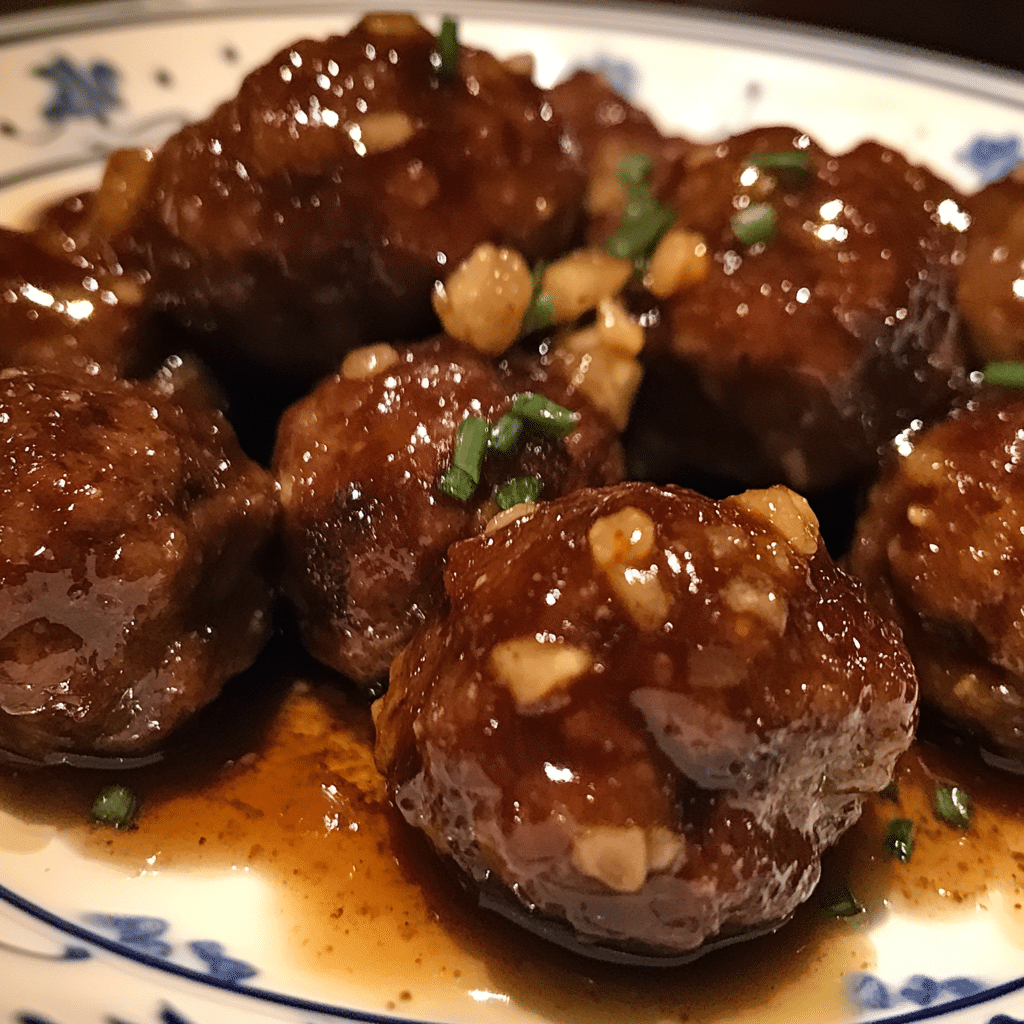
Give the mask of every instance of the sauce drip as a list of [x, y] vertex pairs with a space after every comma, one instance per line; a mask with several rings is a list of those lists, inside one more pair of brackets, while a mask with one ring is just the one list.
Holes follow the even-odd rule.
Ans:
[[[1024, 949], [1024, 814], [1015, 804], [1006, 779], [949, 736], [919, 741], [901, 761], [897, 774], [899, 802], [872, 796], [861, 820], [825, 858], [823, 883], [809, 902], [778, 933], [709, 954], [692, 965], [663, 969], [600, 964], [552, 947], [479, 906], [390, 806], [372, 758], [373, 729], [367, 705], [281, 640], [180, 736], [161, 763], [126, 772], [6, 766], [0, 772], [0, 807], [24, 821], [59, 826], [64, 839], [83, 856], [139, 871], [155, 856], [161, 871], [224, 871], [243, 866], [270, 881], [274, 896], [273, 945], [318, 992], [335, 989], [371, 1010], [426, 1018], [467, 1000], [469, 992], [509, 1001], [552, 1022], [667, 1024], [739, 1020], [750, 1014], [767, 1023], [850, 1019], [843, 976], [876, 967], [869, 931], [890, 909], [930, 921], [984, 913]], [[143, 801], [136, 829], [118, 831], [89, 822], [91, 801], [112, 776], [132, 787]], [[969, 791], [976, 809], [969, 829], [955, 829], [936, 818], [931, 805], [936, 784], [954, 781]], [[911, 862], [902, 865], [882, 849], [886, 825], [897, 816], [915, 821], [916, 845]], [[866, 910], [851, 918], [833, 918], [822, 910], [827, 895], [845, 884]]]

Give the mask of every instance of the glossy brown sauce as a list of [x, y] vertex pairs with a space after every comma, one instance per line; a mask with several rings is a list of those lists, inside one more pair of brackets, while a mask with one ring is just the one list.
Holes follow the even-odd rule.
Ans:
[[[817, 893], [779, 933], [710, 954], [689, 966], [666, 969], [601, 965], [550, 946], [480, 909], [391, 808], [372, 760], [372, 725], [366, 702], [280, 641], [180, 738], [162, 763], [130, 772], [3, 767], [0, 778], [0, 806], [25, 821], [58, 825], [65, 840], [84, 856], [140, 871], [155, 862], [163, 872], [253, 870], [269, 882], [276, 902], [268, 940], [298, 973], [316, 977], [316, 990], [364, 993], [364, 1007], [422, 1018], [467, 1000], [467, 992], [490, 993], [555, 1021], [705, 1022], [735, 1020], [750, 1012], [766, 1023], [845, 1019], [843, 975], [875, 967], [874, 947], [866, 931], [890, 909], [935, 921], [970, 914], [987, 914], [1024, 949], [1024, 812], [1013, 799], [1013, 779], [990, 768], [947, 736], [942, 744], [920, 741], [902, 760], [898, 773], [899, 803], [874, 796], [858, 824], [827, 857], [820, 895], [846, 884], [867, 910], [851, 919], [830, 917]], [[143, 800], [137, 827], [122, 832], [89, 823], [90, 802], [113, 775], [122, 778]], [[936, 819], [931, 807], [935, 784], [954, 780], [970, 792], [976, 809], [971, 826], [961, 832]], [[886, 824], [897, 816], [916, 823], [916, 848], [908, 865], [895, 861], [882, 849]]]

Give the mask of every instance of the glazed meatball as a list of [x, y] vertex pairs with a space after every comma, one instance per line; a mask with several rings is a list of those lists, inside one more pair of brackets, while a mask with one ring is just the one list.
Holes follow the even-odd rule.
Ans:
[[955, 307], [956, 267], [962, 256], [967, 218], [954, 188], [885, 147], [868, 141], [843, 156], [831, 156], [794, 128], [767, 128], [740, 135], [718, 145], [692, 148], [679, 188], [669, 200], [678, 212], [677, 225], [702, 237], [706, 245], [705, 268], [663, 299], [668, 329], [663, 351], [651, 350], [652, 371], [639, 398], [631, 443], [642, 450], [638, 472], [665, 479], [689, 469], [725, 473], [745, 483], [785, 482], [805, 493], [847, 482], [878, 467], [878, 449], [914, 419], [941, 418], [964, 385], [966, 361], [964, 332]]
[[973, 343], [981, 358], [988, 361], [1018, 360], [1024, 357], [1024, 289], [1020, 283], [1024, 278], [1024, 165], [1020, 165], [1009, 177], [986, 187], [967, 201], [972, 220], [965, 259], [961, 272], [958, 297], [963, 314], [971, 329]]
[[[496, 487], [512, 478], [535, 476], [543, 482], [544, 494], [554, 496], [582, 487], [621, 479], [621, 454], [616, 433], [604, 417], [534, 359], [517, 355], [497, 365], [449, 339], [442, 338], [405, 347], [373, 346], [349, 354], [341, 370], [285, 413], [279, 432], [273, 467], [281, 485], [284, 547], [283, 590], [296, 609], [304, 644], [314, 656], [365, 686], [385, 679], [393, 656], [441, 599], [444, 557], [451, 543], [481, 529], [498, 508], [492, 496]], [[481, 483], [471, 499], [462, 501], [442, 493], [438, 486], [450, 462], [458, 425], [470, 414], [495, 422], [507, 411], [516, 393], [536, 392], [580, 413], [579, 427], [563, 439], [528, 436], [517, 455], [506, 458], [495, 455], [485, 460]]]
[[873, 601], [900, 624], [920, 678], [922, 697], [1000, 753], [1024, 760], [1024, 485], [1020, 470], [1024, 441], [1024, 396], [994, 389], [931, 429], [899, 437], [891, 464], [873, 490], [850, 556], [851, 569], [866, 581]]
[[862, 795], [883, 788], [915, 725], [916, 679], [897, 631], [868, 606], [860, 586], [830, 561], [807, 502], [784, 487], [752, 491], [718, 502], [679, 488], [633, 483], [585, 491], [543, 504], [452, 548], [445, 577], [447, 602], [394, 662], [389, 691], [375, 706], [378, 762], [401, 813], [484, 890], [488, 904], [516, 905], [524, 922], [562, 922], [562, 939], [596, 956], [643, 955], [673, 959], [781, 922], [815, 888], [821, 852], [859, 817]]
[[37, 760], [52, 761], [69, 754], [127, 756], [151, 752], [167, 734], [217, 694], [225, 680], [251, 664], [269, 633], [271, 590], [263, 562], [276, 515], [274, 487], [269, 474], [244, 458], [224, 417], [177, 393], [165, 377], [150, 384], [81, 379], [50, 372], [0, 370], [0, 603], [0, 749]]
[[583, 175], [543, 94], [528, 77], [484, 52], [461, 47], [455, 69], [439, 69], [436, 38], [409, 15], [368, 15], [348, 35], [296, 42], [246, 78], [238, 94], [204, 120], [174, 134], [140, 174], [144, 179], [133, 226], [119, 242], [128, 263], [143, 257], [153, 275], [150, 306], [170, 312], [193, 330], [209, 333], [198, 343], [211, 363], [237, 355], [283, 373], [317, 376], [334, 371], [344, 351], [370, 342], [427, 337], [438, 328], [429, 303], [434, 282], [484, 241], [514, 247], [531, 262], [562, 252], [576, 236], [582, 219]]

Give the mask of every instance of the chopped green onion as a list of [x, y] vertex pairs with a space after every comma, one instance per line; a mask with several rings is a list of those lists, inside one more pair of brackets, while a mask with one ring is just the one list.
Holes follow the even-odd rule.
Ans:
[[822, 913], [835, 917], [851, 917], [865, 912], [865, 908], [861, 905], [846, 886], [839, 886], [824, 895], [821, 906]]
[[554, 301], [551, 295], [543, 289], [543, 279], [547, 266], [547, 262], [542, 260], [538, 262], [531, 273], [532, 290], [531, 301], [523, 318], [520, 334], [526, 335], [549, 326], [553, 323], [555, 310]]
[[119, 829], [128, 828], [133, 824], [138, 808], [138, 799], [130, 789], [120, 784], [110, 784], [102, 789], [92, 806], [91, 815], [94, 821]]
[[449, 15], [444, 15], [437, 39], [435, 67], [440, 78], [451, 79], [457, 75], [459, 56], [458, 27], [457, 20]]
[[774, 209], [767, 203], [757, 203], [739, 211], [732, 217], [731, 224], [733, 233], [740, 243], [748, 246], [771, 241], [777, 234], [778, 225]]
[[1024, 361], [997, 361], [986, 364], [983, 370], [984, 383], [991, 385], [1011, 387], [1024, 389]]
[[903, 863], [908, 863], [911, 859], [915, 845], [914, 824], [910, 819], [893, 819], [889, 824], [883, 842], [884, 849], [893, 857]]
[[466, 501], [472, 496], [476, 488], [476, 483], [466, 472], [454, 466], [449, 468], [438, 484], [439, 489], [445, 494], [460, 501]]
[[899, 804], [899, 790], [898, 785], [894, 779], [882, 790], [877, 794], [883, 799]]
[[620, 166], [620, 175], [626, 194], [626, 204], [621, 221], [606, 245], [606, 251], [614, 256], [636, 260], [642, 259], [652, 251], [676, 218], [676, 212], [670, 207], [655, 201], [649, 181], [653, 171], [653, 160], [642, 152], [630, 152], [623, 156]]
[[523, 502], [536, 502], [543, 488], [543, 481], [538, 476], [528, 476], [511, 479], [496, 490], [494, 498], [501, 509], [505, 510]]
[[780, 183], [789, 188], [801, 188], [806, 185], [812, 175], [812, 164], [809, 152], [798, 150], [787, 150], [752, 154], [748, 157], [748, 164], [758, 169], [771, 173]]
[[479, 483], [483, 460], [487, 449], [490, 426], [487, 421], [479, 417], [469, 416], [460, 423], [457, 433], [452, 458], [452, 467], [461, 470], [471, 479], [474, 485]]
[[504, 456], [511, 456], [514, 452], [524, 427], [523, 422], [520, 418], [506, 414], [491, 426], [488, 438], [488, 449]]
[[567, 436], [575, 430], [580, 420], [580, 414], [567, 409], [553, 402], [541, 395], [530, 392], [516, 394], [509, 414], [522, 420], [546, 436], [561, 437]]
[[964, 829], [969, 827], [973, 813], [973, 803], [968, 793], [959, 786], [940, 786], [935, 792], [934, 808], [937, 816], [952, 827]]

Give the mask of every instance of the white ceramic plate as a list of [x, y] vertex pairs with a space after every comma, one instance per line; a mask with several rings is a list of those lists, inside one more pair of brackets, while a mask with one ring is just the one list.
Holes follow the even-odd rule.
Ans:
[[[349, 983], [300, 968], [286, 955], [290, 921], [276, 913], [272, 882], [242, 868], [210, 873], [140, 868], [131, 872], [81, 853], [52, 828], [30, 825], [0, 811], [0, 1023], [9, 1024], [228, 1024], [245, 1021], [407, 1020], [565, 1024], [579, 1019], [579, 1006], [541, 1009], [500, 986], [465, 986], [445, 1002], [415, 1004], [397, 1019], [383, 995], [401, 988], [383, 949], [379, 977]], [[547, 85], [577, 66], [600, 67], [635, 101], [655, 112], [664, 127], [708, 140], [764, 123], [789, 123], [807, 130], [829, 148], [841, 150], [866, 137], [880, 138], [968, 191], [1001, 175], [1024, 156], [1024, 80], [912, 51], [737, 19], [640, 6], [505, 3], [449, 1], [464, 40], [504, 55], [531, 51], [541, 83]], [[156, 143], [185, 120], [200, 116], [234, 91], [243, 73], [295, 38], [344, 31], [358, 16], [356, 4], [141, 0], [0, 20], [0, 223], [18, 224], [44, 201], [96, 182], [103, 153], [118, 146]], [[1010, 1024], [1024, 1013], [1024, 940], [982, 910], [941, 923], [892, 914], [870, 932], [871, 970], [856, 962], [815, 981], [830, 990], [823, 1002], [809, 998], [804, 1019], [903, 1022], [939, 1017], [961, 1024]], [[740, 1005], [718, 1004], [693, 1020], [762, 1021], [761, 1000], [746, 995]], [[436, 7], [403, 1], [436, 26]], [[613, 1020], [595, 1005], [589, 1020]], [[996, 904], [1006, 893], [990, 892], [986, 902]], [[614, 1020], [647, 1020], [622, 1012]]]

